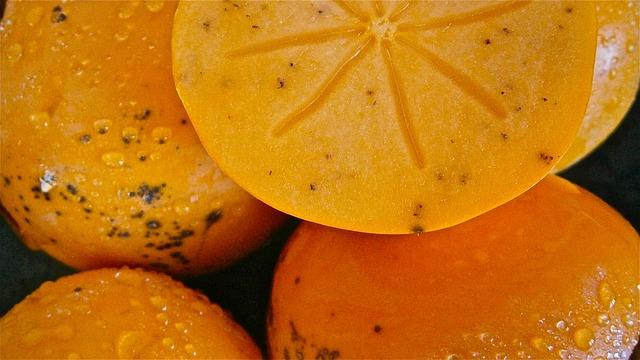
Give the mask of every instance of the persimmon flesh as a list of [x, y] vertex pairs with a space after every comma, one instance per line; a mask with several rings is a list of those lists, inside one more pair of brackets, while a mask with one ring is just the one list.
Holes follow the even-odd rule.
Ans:
[[310, 223], [303, 223], [287, 246], [275, 274], [269, 329], [270, 352], [274, 358], [331, 358], [357, 358], [430, 359], [504, 358], [573, 359], [628, 358], [639, 338], [640, 238], [628, 222], [601, 200], [561, 178], [550, 176], [519, 197], [470, 221], [447, 229], [416, 235], [372, 235], [333, 229]]
[[460, 223], [514, 198], [536, 183], [550, 171], [571, 144], [585, 112], [591, 86], [596, 38], [595, 3], [579, 1], [425, 2], [340, 1], [306, 2], [225, 1], [219, 2], [182, 1], [175, 15], [173, 40], [174, 76], [179, 94], [206, 149], [227, 175], [256, 197], [278, 209], [301, 218], [334, 227], [376, 233], [403, 233], [431, 231]]

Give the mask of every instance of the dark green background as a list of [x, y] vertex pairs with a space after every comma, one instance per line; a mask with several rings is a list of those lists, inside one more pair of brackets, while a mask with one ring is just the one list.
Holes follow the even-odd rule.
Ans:
[[[597, 151], [561, 175], [600, 196], [632, 223], [636, 230], [640, 228], [640, 103], [637, 101], [617, 131]], [[297, 222], [293, 221], [273, 236], [270, 241], [262, 248], [231, 267], [213, 274], [183, 280], [190, 287], [202, 290], [213, 301], [232, 313], [236, 319], [265, 350], [265, 321], [273, 271], [278, 256], [288, 236], [295, 228]], [[74, 271], [40, 252], [32, 252], [25, 247], [11, 230], [5, 221], [0, 219], [0, 310], [0, 315], [4, 315], [11, 307], [32, 292], [44, 281], [56, 279]], [[639, 359], [637, 347], [633, 359]], [[5, 0], [0, 0], [0, 11], [3, 7]]]

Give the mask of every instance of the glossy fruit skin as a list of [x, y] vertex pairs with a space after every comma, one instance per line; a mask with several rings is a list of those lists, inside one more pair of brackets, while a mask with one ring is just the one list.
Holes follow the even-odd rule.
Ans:
[[224, 175], [203, 149], [177, 96], [171, 74], [170, 35], [176, 2], [75, 2], [62, 4], [32, 1], [9, 1], [2, 24], [2, 100], [0, 201], [10, 222], [29, 247], [43, 250], [64, 263], [79, 269], [127, 265], [147, 267], [177, 274], [201, 273], [227, 265], [259, 246], [269, 233], [284, 221], [285, 216], [252, 197]]
[[93, 270], [64, 277], [54, 282], [47, 282], [8, 312], [0, 321], [0, 358], [59, 359], [100, 358], [107, 359], [150, 358], [231, 358], [254, 359], [261, 358], [260, 352], [248, 335], [219, 306], [210, 303], [204, 295], [190, 289], [162, 274], [135, 269], [122, 268]]
[[609, 137], [623, 119], [635, 100], [640, 84], [640, 29], [638, 24], [640, 15], [640, 4], [636, 1], [598, 1], [596, 8], [598, 24], [598, 40], [592, 92], [585, 117], [574, 143], [556, 166], [556, 171], [561, 171], [576, 163], [590, 153]]
[[584, 116], [591, 89], [596, 37], [595, 3], [587, 1], [448, 1], [402, 2], [368, 1], [346, 2], [219, 2], [183, 1], [176, 11], [172, 51], [176, 88], [206, 149], [228, 176], [253, 195], [277, 209], [302, 219], [333, 227], [370, 233], [401, 234], [434, 231], [466, 221], [518, 196], [548, 174], [570, 146]]
[[275, 358], [357, 358], [495, 358], [510, 357], [553, 358], [570, 356], [580, 359], [614, 356], [628, 358], [640, 334], [638, 311], [640, 237], [618, 213], [592, 194], [558, 177], [550, 176], [514, 200], [474, 219], [452, 228], [418, 235], [394, 236], [371, 235], [333, 229], [310, 223], [302, 223], [282, 255], [275, 275], [269, 324], [270, 354]]

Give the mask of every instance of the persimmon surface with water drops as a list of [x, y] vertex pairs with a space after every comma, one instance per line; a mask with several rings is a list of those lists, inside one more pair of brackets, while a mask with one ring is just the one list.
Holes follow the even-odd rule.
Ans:
[[451, 226], [478, 215], [509, 200], [528, 189], [550, 171], [573, 140], [585, 111], [591, 87], [596, 36], [595, 4], [581, 1], [367, 2], [328, 1], [310, 2], [208, 2], [182, 1], [176, 13], [173, 38], [174, 74], [178, 91], [206, 149], [228, 175], [255, 196], [278, 209], [304, 219], [339, 228], [378, 233], [404, 233], [428, 231]]

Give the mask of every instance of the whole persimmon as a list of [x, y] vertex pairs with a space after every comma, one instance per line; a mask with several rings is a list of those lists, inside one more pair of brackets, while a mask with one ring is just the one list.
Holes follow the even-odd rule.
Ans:
[[443, 230], [415, 235], [394, 236], [365, 234], [334, 229], [304, 222], [289, 243], [277, 268], [273, 287], [271, 312], [268, 320], [270, 352], [274, 358], [297, 359], [375, 358], [416, 359], [519, 358], [626, 359], [639, 339], [640, 238], [628, 222], [601, 200], [584, 190], [558, 177], [550, 176], [516, 199], [465, 223]]
[[204, 151], [176, 93], [171, 72], [170, 38], [176, 2], [92, 1], [57, 2], [43, 1], [9, 1], [2, 23], [1, 100], [0, 202], [17, 232], [30, 247], [43, 250], [61, 261], [78, 269], [85, 269], [128, 264], [179, 274], [200, 273], [226, 265], [254, 249], [284, 220], [284, 216], [251, 196], [226, 177]]
[[598, 39], [592, 92], [584, 119], [575, 141], [556, 166], [556, 170], [560, 171], [570, 166], [586, 156], [605, 140], [617, 127], [633, 103], [640, 85], [640, 30], [638, 23], [640, 16], [640, 3], [636, 1], [598, 1], [596, 8], [598, 27]]
[[218, 359], [254, 359], [262, 357], [260, 352], [248, 335], [218, 306], [210, 303], [204, 295], [187, 288], [163, 274], [135, 269], [122, 268], [93, 270], [68, 276], [53, 282], [47, 282], [8, 312], [0, 321], [0, 357], [4, 359], [137, 359], [142, 358], [165, 359], [189, 358]]

